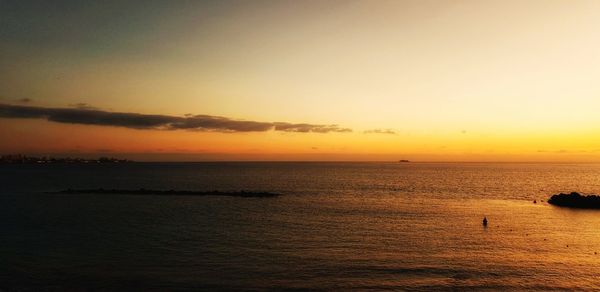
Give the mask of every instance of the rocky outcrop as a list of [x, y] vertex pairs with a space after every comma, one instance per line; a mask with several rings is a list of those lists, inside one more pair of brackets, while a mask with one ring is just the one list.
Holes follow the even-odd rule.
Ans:
[[583, 195], [577, 192], [572, 192], [569, 194], [561, 193], [552, 196], [548, 201], [548, 203], [554, 205], [564, 207], [576, 208], [591, 209], [600, 209], [600, 196], [596, 195]]

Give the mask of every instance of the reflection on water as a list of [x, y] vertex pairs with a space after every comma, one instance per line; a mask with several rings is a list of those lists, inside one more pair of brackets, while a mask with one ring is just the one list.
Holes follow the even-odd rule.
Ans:
[[[0, 199], [0, 225], [2, 229], [0, 251], [0, 288], [65, 289], [92, 286], [107, 289], [189, 289], [296, 288], [341, 289], [353, 288], [426, 290], [452, 288], [529, 289], [598, 289], [600, 254], [600, 211], [562, 209], [540, 202], [553, 192], [575, 189], [589, 192], [598, 187], [599, 167], [595, 165], [457, 164], [257, 164], [156, 164], [124, 166], [54, 166], [41, 169], [33, 166], [0, 169], [3, 187]], [[255, 189], [283, 192], [284, 196], [266, 199], [255, 198], [70, 195], [46, 195], [39, 192], [70, 187], [98, 187], [102, 186], [121, 188], [162, 188], [218, 190]], [[484, 215], [490, 220], [486, 229], [481, 225]]]

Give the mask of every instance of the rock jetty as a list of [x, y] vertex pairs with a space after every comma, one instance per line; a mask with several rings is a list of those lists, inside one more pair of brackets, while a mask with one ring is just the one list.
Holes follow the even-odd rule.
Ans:
[[106, 189], [100, 188], [98, 189], [69, 189], [56, 192], [49, 192], [53, 194], [96, 194], [119, 195], [154, 195], [177, 196], [220, 196], [243, 197], [258, 197], [262, 198], [269, 197], [275, 197], [282, 194], [258, 191], [235, 191], [231, 192], [215, 191], [197, 191], [175, 190], [163, 190], [135, 189]]

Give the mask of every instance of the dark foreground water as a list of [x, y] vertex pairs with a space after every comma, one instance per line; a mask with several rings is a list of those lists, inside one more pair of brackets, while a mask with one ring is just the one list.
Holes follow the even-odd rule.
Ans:
[[[0, 290], [158, 290], [262, 290], [295, 289], [340, 290], [353, 289], [436, 290], [443, 289], [514, 290], [518, 289], [549, 290], [600, 289], [600, 211], [563, 209], [547, 205], [545, 201], [550, 194], [565, 191], [600, 192], [600, 164], [484, 164], [360, 163], [201, 163], [161, 164], [139, 163], [119, 165], [0, 165]], [[71, 188], [96, 188], [100, 187], [222, 191], [255, 190], [284, 193], [278, 198], [106, 195], [51, 195], [43, 192]], [[485, 230], [480, 222], [485, 215], [491, 224]]]

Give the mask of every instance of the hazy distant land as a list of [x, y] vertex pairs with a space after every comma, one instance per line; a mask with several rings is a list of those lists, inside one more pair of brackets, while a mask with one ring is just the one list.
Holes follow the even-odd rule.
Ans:
[[79, 158], [65, 157], [60, 158], [44, 156], [41, 157], [29, 156], [18, 154], [14, 154], [10, 155], [4, 155], [0, 156], [0, 164], [40, 164], [73, 163], [128, 163], [135, 162], [127, 159], [121, 159], [110, 157], [100, 157], [96, 159]]

